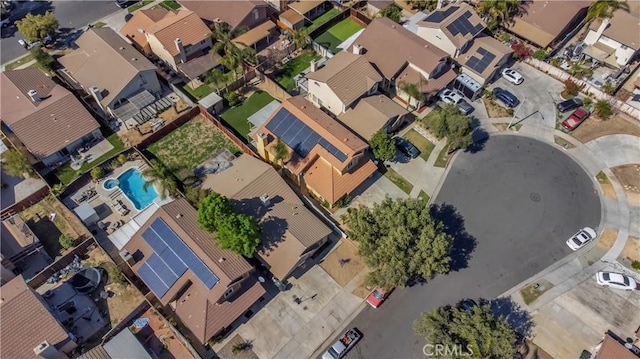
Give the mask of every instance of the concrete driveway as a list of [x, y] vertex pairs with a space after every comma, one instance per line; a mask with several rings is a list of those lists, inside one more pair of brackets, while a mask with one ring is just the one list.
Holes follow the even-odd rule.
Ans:
[[586, 225], [597, 228], [601, 219], [600, 204], [591, 178], [574, 162], [560, 150], [541, 142], [524, 137], [507, 135], [497, 135], [490, 138], [482, 151], [475, 153], [461, 153], [454, 159], [444, 184], [433, 203], [450, 204], [456, 210], [440, 216], [453, 231], [455, 240], [453, 252], [453, 270], [450, 274], [437, 277], [425, 285], [395, 291], [383, 306], [377, 310], [365, 310], [346, 326], [359, 328], [365, 336], [356, 349], [348, 354], [347, 358], [412, 358], [423, 357], [422, 350], [425, 340], [413, 334], [412, 323], [421, 313], [446, 304], [454, 304], [464, 298], [494, 298], [571, 253], [564, 241], [578, 229]]
[[500, 87], [508, 90], [518, 97], [522, 103], [524, 101], [516, 116], [519, 120], [529, 116], [526, 121], [535, 121], [543, 124], [549, 127], [555, 128], [556, 122], [556, 116], [555, 103], [561, 101], [559, 93], [563, 90], [564, 86], [561, 82], [534, 68], [525, 63], [517, 62], [512, 68], [524, 76], [524, 82], [519, 85], [515, 85], [500, 77], [497, 81], [492, 84], [489, 89]]

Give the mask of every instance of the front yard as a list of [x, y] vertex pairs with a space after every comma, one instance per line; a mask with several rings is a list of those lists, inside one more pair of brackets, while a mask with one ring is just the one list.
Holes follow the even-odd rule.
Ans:
[[75, 179], [85, 173], [89, 172], [92, 168], [110, 158], [124, 149], [124, 145], [116, 133], [107, 137], [108, 142], [113, 146], [113, 148], [101, 156], [89, 162], [85, 162], [78, 170], [71, 169], [71, 163], [67, 163], [56, 169], [56, 175], [61, 182], [65, 185], [67, 185]]
[[317, 43], [328, 49], [334, 54], [342, 50], [337, 47], [339, 45], [355, 33], [362, 29], [362, 26], [350, 18], [346, 18], [325, 32], [315, 39]]
[[304, 50], [301, 54], [284, 65], [284, 66], [278, 75], [277, 74], [276, 80], [282, 87], [288, 91], [294, 90], [295, 86], [295, 82], [293, 78], [309, 67], [312, 60], [318, 60], [320, 57], [315, 51], [311, 50]]
[[411, 129], [402, 137], [406, 139], [416, 146], [421, 152], [420, 156], [423, 160], [427, 161], [431, 153], [435, 147], [435, 145], [415, 130], [415, 129]]
[[191, 171], [208, 158], [221, 150], [225, 148], [234, 153], [240, 152], [230, 139], [225, 136], [216, 126], [203, 116], [198, 115], [180, 127], [147, 148], [148, 151], [152, 153], [165, 165], [171, 167], [184, 167], [186, 170]]
[[240, 106], [228, 110], [221, 115], [222, 119], [233, 128], [235, 129], [238, 134], [246, 139], [251, 129], [251, 125], [248, 120], [249, 117], [257, 112], [275, 99], [268, 93], [263, 91], [258, 91], [253, 94]]
[[410, 194], [413, 188], [413, 185], [398, 173], [394, 170], [388, 167], [383, 175], [386, 177], [405, 193]]

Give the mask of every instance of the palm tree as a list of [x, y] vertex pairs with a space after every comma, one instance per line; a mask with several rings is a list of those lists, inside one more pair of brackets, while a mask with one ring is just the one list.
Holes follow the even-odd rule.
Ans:
[[438, 5], [438, 0], [408, 0], [407, 2], [414, 8], [416, 8], [420, 10], [425, 10], [432, 11], [436, 9]]
[[234, 74], [234, 80], [237, 80], [237, 76], [236, 69], [238, 65], [238, 60], [236, 56], [229, 55], [221, 58], [220, 63], [229, 70], [233, 72]]
[[478, 13], [482, 16], [487, 23], [488, 28], [491, 30], [495, 29], [499, 25], [508, 21], [513, 14], [522, 6], [522, 0], [485, 0], [478, 5], [476, 9]]
[[416, 84], [405, 82], [400, 82], [399, 87], [400, 90], [405, 93], [409, 96], [407, 103], [407, 110], [411, 106], [418, 108], [416, 106], [411, 105], [411, 98], [415, 99], [418, 103], [421, 102], [424, 96], [420, 89], [425, 82], [421, 79], [420, 83]]
[[306, 48], [311, 41], [311, 38], [306, 28], [301, 28], [293, 33], [293, 41], [296, 45], [296, 49], [301, 49]]
[[208, 84], [213, 84], [216, 88], [216, 93], [218, 93], [220, 89], [219, 84], [225, 80], [225, 75], [223, 71], [218, 68], [215, 68], [207, 73], [205, 78], [205, 82]]
[[160, 199], [164, 199], [167, 193], [172, 196], [176, 196], [178, 192], [178, 181], [174, 173], [178, 173], [181, 169], [181, 166], [174, 166], [166, 167], [163, 163], [156, 159], [152, 159], [150, 162], [151, 166], [143, 170], [142, 175], [147, 179], [142, 187], [146, 191], [148, 187], [155, 183], [158, 187]]
[[618, 9], [629, 11], [629, 6], [627, 1], [610, 0], [597, 0], [591, 4], [588, 9], [586, 18], [585, 18], [584, 22], [587, 22], [598, 19], [608, 18], [612, 17], [613, 12]]
[[288, 157], [289, 155], [289, 151], [287, 147], [283, 141], [278, 137], [277, 142], [274, 147], [275, 153], [275, 157], [274, 155], [273, 162], [275, 163], [279, 166], [282, 166], [282, 161]]

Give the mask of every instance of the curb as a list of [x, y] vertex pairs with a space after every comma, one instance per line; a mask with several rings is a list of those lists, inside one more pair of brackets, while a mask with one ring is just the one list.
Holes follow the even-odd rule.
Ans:
[[315, 350], [308, 358], [315, 358], [320, 357], [322, 353], [322, 349], [330, 345], [332, 341], [348, 327], [355, 318], [358, 315], [365, 309], [367, 304], [365, 299], [363, 299], [362, 303], [351, 313], [335, 331], [331, 333], [331, 334], [323, 343], [318, 346]]

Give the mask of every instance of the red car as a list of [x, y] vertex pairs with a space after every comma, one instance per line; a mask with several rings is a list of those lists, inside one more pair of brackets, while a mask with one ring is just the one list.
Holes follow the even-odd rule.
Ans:
[[572, 131], [580, 125], [590, 114], [588, 110], [583, 107], [581, 107], [576, 110], [566, 119], [562, 122], [562, 126], [567, 130]]
[[367, 298], [367, 303], [373, 307], [374, 308], [376, 308], [380, 306], [388, 296], [393, 289], [394, 288], [392, 288], [387, 291], [379, 287], [378, 287], [371, 292]]

